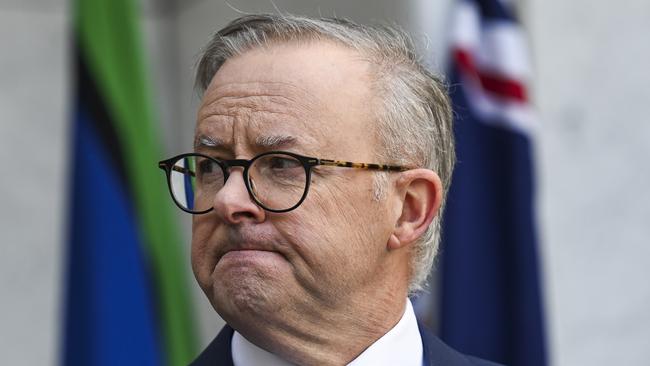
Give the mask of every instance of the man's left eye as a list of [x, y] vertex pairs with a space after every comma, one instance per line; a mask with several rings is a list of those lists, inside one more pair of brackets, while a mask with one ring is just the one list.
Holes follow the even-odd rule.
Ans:
[[300, 162], [294, 159], [279, 157], [275, 157], [270, 160], [270, 167], [273, 169], [290, 169], [300, 167]]

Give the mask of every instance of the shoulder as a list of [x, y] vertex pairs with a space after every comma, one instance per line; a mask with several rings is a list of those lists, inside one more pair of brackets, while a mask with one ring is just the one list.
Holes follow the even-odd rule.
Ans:
[[233, 361], [231, 351], [231, 343], [234, 330], [226, 324], [212, 342], [208, 346], [189, 366], [233, 366]]
[[422, 324], [418, 321], [418, 325], [422, 339], [425, 364], [428, 366], [438, 365], [453, 366], [501, 366], [498, 364], [474, 357], [465, 355], [455, 350], [444, 343]]

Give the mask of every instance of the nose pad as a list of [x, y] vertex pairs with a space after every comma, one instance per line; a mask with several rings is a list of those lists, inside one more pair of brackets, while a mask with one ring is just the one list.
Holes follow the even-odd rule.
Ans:
[[258, 196], [259, 198], [255, 183], [252, 176], [251, 178], [250, 174], [249, 177], [249, 185], [251, 189], [251, 192], [255, 199], [257, 199]]

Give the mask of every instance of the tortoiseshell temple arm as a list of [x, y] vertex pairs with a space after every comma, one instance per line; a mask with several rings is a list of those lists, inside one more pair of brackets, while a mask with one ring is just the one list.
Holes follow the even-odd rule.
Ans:
[[174, 165], [171, 169], [184, 174], [188, 174], [193, 177], [195, 176], [195, 173], [191, 170], [187, 168], [181, 167]]
[[[176, 171], [183, 174], [188, 174], [193, 177], [195, 176], [195, 173], [191, 170], [190, 169], [174, 165], [172, 165], [170, 169], [174, 171]], [[160, 164], [159, 162], [159, 167], [165, 170], [169, 168], [168, 167], [165, 163], [161, 162]]]
[[354, 168], [368, 170], [398, 171], [399, 172], [410, 170], [411, 168], [400, 166], [382, 164], [366, 163], [357, 163], [345, 161], [332, 160], [324, 159], [319, 159], [318, 165], [329, 166], [345, 167], [350, 168]]

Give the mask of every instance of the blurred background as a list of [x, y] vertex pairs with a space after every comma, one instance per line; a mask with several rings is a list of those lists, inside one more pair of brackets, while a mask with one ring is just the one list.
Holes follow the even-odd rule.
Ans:
[[[532, 79], [528, 82], [531, 104], [535, 107], [537, 124], [531, 135], [537, 192], [535, 206], [543, 304], [549, 360], [552, 365], [650, 365], [650, 195], [649, 191], [650, 124], [647, 118], [650, 92], [650, 42], [643, 41], [650, 32], [650, 2], [643, 0], [598, 1], [590, 0], [510, 0], [518, 11], [530, 52]], [[70, 194], [74, 105], [73, 8], [70, 2], [59, 0], [0, 0], [0, 153], [6, 166], [0, 184], [0, 308], [0, 363], [15, 365], [58, 364], [61, 358], [65, 293], [68, 211]], [[360, 22], [396, 22], [413, 34], [430, 66], [444, 73], [448, 59], [452, 0], [330, 0], [285, 0], [263, 1], [241, 0], [136, 0], [146, 77], [151, 91], [155, 132], [162, 158], [190, 150], [198, 98], [193, 91], [193, 68], [199, 50], [211, 34], [242, 13], [283, 11], [300, 14], [347, 17]], [[222, 324], [195, 284], [186, 258], [181, 258], [183, 276], [192, 295], [192, 315], [196, 320], [197, 350], [208, 344]], [[189, 254], [189, 216], [169, 207], [180, 231], [183, 255]]]

